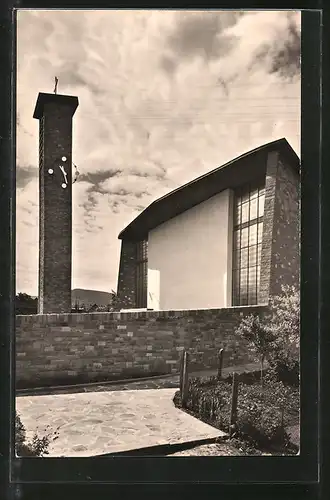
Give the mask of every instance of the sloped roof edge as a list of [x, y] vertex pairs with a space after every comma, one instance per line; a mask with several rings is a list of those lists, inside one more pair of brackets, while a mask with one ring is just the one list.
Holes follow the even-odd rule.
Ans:
[[[162, 205], [168, 204], [172, 198], [180, 192], [182, 193], [195, 185], [199, 184], [201, 181], [211, 177], [221, 170], [240, 162], [245, 159], [263, 152], [269, 152], [273, 150], [278, 150], [283, 153], [284, 156], [288, 157], [290, 165], [297, 170], [298, 174], [300, 171], [300, 160], [296, 153], [285, 138], [281, 138], [267, 143], [247, 152], [212, 170], [175, 189], [154, 201], [149, 205], [128, 225], [119, 233], [118, 238], [123, 239], [130, 234], [143, 218], [150, 213], [157, 210], [161, 210]], [[229, 187], [230, 186], [222, 185], [219, 192]], [[167, 221], [174, 215], [168, 214]], [[161, 223], [166, 222], [163, 219]], [[149, 230], [152, 228], [145, 228]]]

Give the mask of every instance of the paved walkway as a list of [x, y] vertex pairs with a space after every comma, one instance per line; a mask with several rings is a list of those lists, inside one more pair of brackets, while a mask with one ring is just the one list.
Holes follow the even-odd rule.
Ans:
[[59, 438], [50, 445], [48, 457], [62, 456], [69, 457], [77, 457], [92, 456], [159, 445], [179, 443], [218, 437], [224, 434], [220, 431], [181, 411], [174, 406], [172, 399], [176, 389], [147, 389], [143, 390], [110, 391], [34, 396], [22, 396], [17, 398], [16, 407], [27, 430], [27, 437], [31, 438], [34, 430], [43, 436], [43, 430], [48, 424], [53, 432], [58, 428]]
[[[102, 384], [65, 388], [45, 389], [45, 393], [36, 393], [32, 391], [19, 393], [16, 399], [16, 408], [27, 431], [28, 439], [32, 438], [35, 430], [40, 437], [45, 434], [45, 428], [49, 425], [49, 431], [54, 432], [58, 429], [59, 437], [49, 446], [49, 457], [61, 456], [72, 457], [92, 456], [168, 444], [176, 444], [218, 437], [225, 434], [176, 408], [173, 403], [173, 396], [179, 386], [179, 375], [133, 382], [128, 381], [118, 384]], [[233, 371], [239, 372], [257, 369], [258, 365], [251, 364], [242, 366], [230, 367], [223, 370], [224, 375]], [[189, 376], [207, 376], [216, 375], [216, 370], [208, 370], [204, 372], [192, 373]]]

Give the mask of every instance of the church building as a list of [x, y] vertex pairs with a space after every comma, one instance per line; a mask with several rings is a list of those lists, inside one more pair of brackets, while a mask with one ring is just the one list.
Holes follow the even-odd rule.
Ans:
[[184, 310], [222, 308], [267, 304], [270, 297], [279, 294], [283, 284], [299, 286], [300, 212], [300, 160], [286, 139], [282, 138], [259, 147], [188, 183], [153, 202], [132, 221], [119, 235], [121, 250], [118, 281], [118, 298], [124, 310]]

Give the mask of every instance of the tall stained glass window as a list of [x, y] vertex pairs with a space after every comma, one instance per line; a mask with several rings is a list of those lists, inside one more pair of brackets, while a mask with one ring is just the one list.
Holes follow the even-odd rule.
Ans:
[[147, 308], [147, 284], [148, 262], [148, 240], [144, 240], [136, 243], [136, 308]]
[[233, 306], [258, 304], [260, 288], [260, 279], [261, 251], [263, 228], [264, 202], [265, 198], [264, 180], [248, 185], [246, 185], [235, 192], [234, 213], [233, 255], [233, 293], [232, 302]]

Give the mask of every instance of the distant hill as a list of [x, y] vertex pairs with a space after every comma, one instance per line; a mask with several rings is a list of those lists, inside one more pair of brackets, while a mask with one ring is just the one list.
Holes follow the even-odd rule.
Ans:
[[112, 294], [106, 292], [94, 290], [80, 289], [72, 289], [72, 306], [74, 307], [77, 301], [79, 305], [85, 304], [85, 306], [97, 304], [99, 306], [105, 306], [111, 303]]

